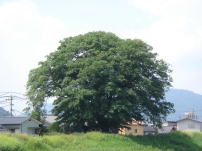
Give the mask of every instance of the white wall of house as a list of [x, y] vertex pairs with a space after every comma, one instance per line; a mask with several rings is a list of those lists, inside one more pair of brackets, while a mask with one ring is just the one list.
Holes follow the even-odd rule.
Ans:
[[184, 120], [178, 121], [177, 124], [177, 130], [182, 131], [201, 131], [201, 123], [196, 121], [186, 119]]
[[[11, 125], [7, 124], [9, 125], [2, 125], [2, 131], [10, 132], [18, 132], [16, 133], [20, 132], [20, 124], [15, 124]], [[14, 131], [12, 131], [12, 130], [13, 130]]]
[[163, 122], [162, 126], [165, 127], [171, 127], [176, 126], [177, 123], [176, 122], [172, 122], [166, 121], [167, 122]]
[[21, 132], [24, 133], [31, 134], [35, 134], [35, 131], [38, 127], [39, 129], [39, 122], [36, 121], [32, 119], [28, 120], [26, 120], [26, 121], [22, 123], [21, 128]]

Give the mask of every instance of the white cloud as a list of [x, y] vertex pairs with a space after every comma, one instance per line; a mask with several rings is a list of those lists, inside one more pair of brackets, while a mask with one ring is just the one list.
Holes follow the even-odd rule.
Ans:
[[[123, 33], [124, 27], [120, 30], [120, 32], [124, 38], [139, 38], [144, 40], [149, 44], [153, 46], [154, 50], [158, 52], [160, 56], [171, 64], [173, 69], [174, 86], [178, 88], [188, 89], [202, 93], [201, 80], [202, 73], [201, 69], [202, 63], [198, 60], [202, 60], [202, 19], [201, 0], [133, 0], [129, 0], [135, 7], [157, 20], [151, 24], [144, 25], [140, 33], [134, 33], [131, 28], [129, 33]], [[0, 67], [1, 71], [0, 78], [0, 91], [13, 91], [24, 92], [29, 70], [36, 67], [38, 62], [44, 59], [44, 56], [55, 50], [57, 48], [59, 40], [68, 35], [70, 35], [65, 33], [64, 24], [56, 18], [50, 16], [42, 15], [35, 4], [30, 0], [18, 0], [14, 1], [8, 1], [0, 4]], [[74, 31], [87, 32], [85, 29], [82, 30], [76, 26]], [[97, 24], [93, 22], [92, 26]], [[76, 35], [72, 32], [71, 35]], [[74, 21], [70, 23], [73, 25]]]
[[[167, 0], [169, 1], [161, 0], [154, 0], [150, 1], [146, 0], [130, 0], [135, 7], [145, 12], [149, 15], [156, 16], [157, 20], [152, 24], [147, 27], [143, 32], [139, 33], [132, 33], [126, 34], [126, 36], [143, 39], [149, 44], [154, 47], [154, 51], [158, 52], [159, 56], [171, 64], [173, 69], [173, 77], [174, 81], [173, 86], [179, 88], [190, 89], [194, 91], [202, 94], [202, 89], [200, 85], [202, 82], [201, 78], [199, 78], [202, 74], [202, 72], [199, 65], [193, 62], [197, 58], [202, 59], [202, 22], [202, 11], [200, 7], [202, 3], [202, 1], [198, 0]], [[202, 66], [202, 63], [198, 62], [201, 66]], [[134, 34], [137, 37], [133, 37]]]
[[130, 0], [134, 5], [135, 6], [145, 11], [146, 12], [152, 13], [152, 14], [160, 16], [164, 16], [179, 15], [179, 14], [184, 15], [190, 14], [196, 7], [200, 8], [200, 6], [199, 4], [201, 3], [200, 0], [154, 0], [150, 1], [146, 0]]
[[0, 7], [0, 62], [0, 67], [1, 71], [0, 78], [0, 91], [10, 91], [25, 92], [25, 87], [28, 76], [29, 70], [36, 67], [38, 62], [44, 59], [44, 56], [55, 50], [57, 48], [59, 40], [64, 39], [64, 27], [63, 23], [59, 20], [49, 16], [45, 16], [41, 15], [37, 8], [35, 4], [28, 0], [27, 1], [19, 0], [21, 1], [8, 2], [3, 3]]

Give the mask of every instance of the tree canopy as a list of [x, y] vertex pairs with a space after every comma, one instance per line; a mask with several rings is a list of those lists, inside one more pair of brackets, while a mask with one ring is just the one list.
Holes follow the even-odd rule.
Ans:
[[39, 63], [39, 67], [30, 71], [29, 78], [27, 85], [27, 94], [30, 100], [30, 104], [34, 110], [33, 115], [39, 118], [43, 113], [42, 109], [46, 100], [50, 98], [54, 100], [54, 106], [53, 113], [57, 116], [58, 124], [60, 124], [65, 132], [82, 132], [96, 130], [107, 132], [115, 132], [120, 128], [125, 126], [134, 119], [158, 124], [170, 113], [173, 112], [173, 104], [168, 102], [164, 101], [164, 96], [165, 92], [171, 85], [171, 80], [169, 66], [163, 60], [157, 59], [157, 54], [152, 52], [152, 47], [140, 40], [122, 39], [111, 33], [101, 32], [91, 32], [86, 34], [73, 37], [66, 38], [60, 42], [60, 45], [56, 51], [48, 55], [46, 60]]

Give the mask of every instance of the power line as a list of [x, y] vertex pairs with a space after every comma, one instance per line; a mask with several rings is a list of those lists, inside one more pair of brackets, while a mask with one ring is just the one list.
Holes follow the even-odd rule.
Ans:
[[0, 98], [5, 98], [10, 96], [7, 96], [3, 95], [5, 96], [0, 96]]
[[16, 96], [14, 96], [15, 100], [26, 101], [28, 101], [28, 98], [24, 98]]
[[[4, 94], [0, 95], [0, 97], [5, 95], [9, 93], [2, 93]], [[1, 93], [1, 92], [0, 91], [0, 93]]]
[[23, 96], [27, 96], [25, 94], [18, 92], [0, 92], [0, 94], [3, 93], [5, 94], [3, 95], [8, 94], [17, 94]]
[[6, 102], [7, 104], [7, 100], [1, 100], [0, 103], [5, 103]]
[[11, 105], [9, 103], [8, 105], [2, 106], [0, 106], [2, 108], [9, 106]]
[[21, 114], [26, 114], [22, 112], [15, 109], [12, 111], [17, 112]]
[[13, 108], [14, 104], [12, 103], [17, 100], [19, 101], [23, 101], [24, 102], [28, 100], [24, 94], [16, 92], [0, 92], [1, 96], [0, 94], [0, 99], [3, 99], [1, 100], [0, 101], [0, 105], [4, 105], [5, 106], [0, 106], [1, 107], [5, 107], [10, 106], [10, 116], [12, 117], [14, 115], [14, 111], [15, 111]]

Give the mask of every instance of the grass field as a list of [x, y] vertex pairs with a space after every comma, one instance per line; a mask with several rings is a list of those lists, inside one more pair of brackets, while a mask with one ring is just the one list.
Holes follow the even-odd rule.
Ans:
[[202, 151], [202, 133], [185, 133], [177, 132], [169, 134], [164, 135], [148, 136], [123, 136], [115, 134], [105, 134], [97, 132], [89, 132], [91, 133], [81, 134], [77, 133], [69, 135], [59, 134], [55, 135], [43, 136], [31, 136], [23, 134], [0, 134], [0, 151]]

